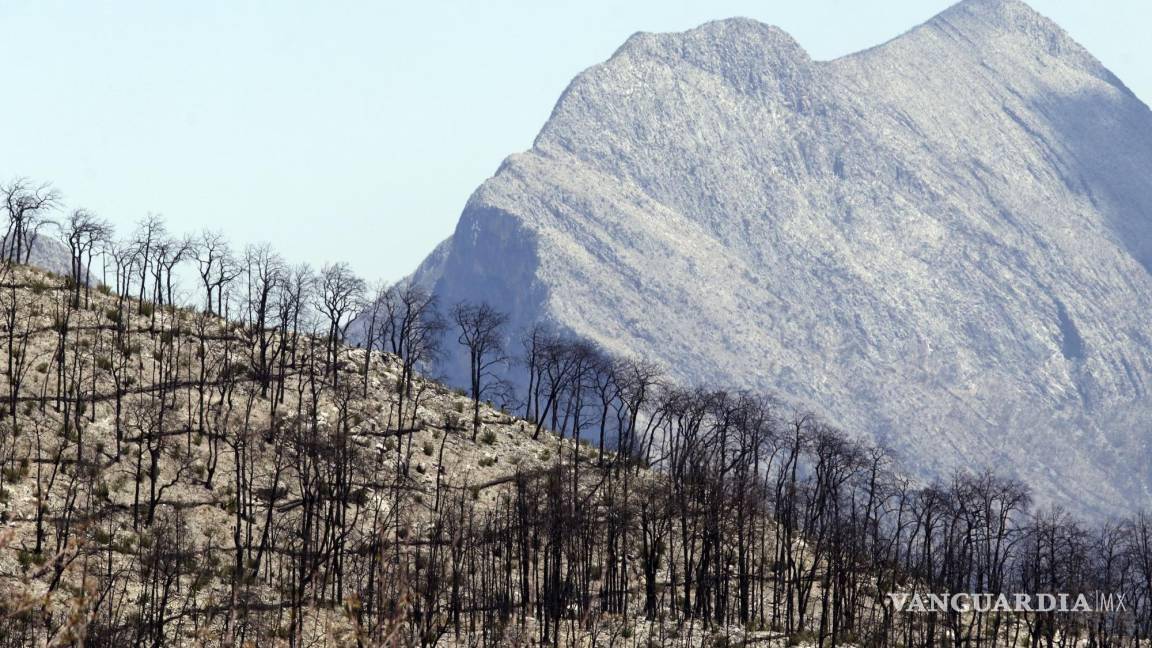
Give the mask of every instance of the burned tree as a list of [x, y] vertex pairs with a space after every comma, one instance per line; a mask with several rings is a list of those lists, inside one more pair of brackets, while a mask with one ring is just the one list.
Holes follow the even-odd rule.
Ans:
[[46, 216], [59, 206], [61, 199], [60, 193], [48, 183], [36, 185], [25, 178], [18, 178], [5, 185], [0, 185], [0, 197], [3, 201], [3, 208], [8, 220], [6, 233], [2, 240], [3, 248], [0, 252], [1, 258], [18, 263], [28, 263], [36, 239], [42, 227], [50, 222]]
[[98, 246], [111, 240], [112, 230], [110, 225], [85, 209], [76, 209], [70, 213], [64, 227], [62, 235], [70, 253], [71, 280], [74, 290], [73, 297], [74, 303], [79, 304], [82, 287], [85, 294], [85, 306], [90, 301], [91, 269], [93, 254]]
[[504, 352], [504, 328], [508, 319], [506, 315], [497, 311], [486, 304], [473, 304], [466, 302], [461, 302], [452, 309], [451, 317], [459, 332], [458, 343], [465, 347], [468, 353], [470, 394], [473, 401], [473, 430], [472, 437], [474, 441], [480, 430], [480, 402], [493, 390], [502, 384], [490, 381], [495, 367], [506, 360]]
[[355, 275], [346, 263], [324, 265], [321, 271], [318, 282], [317, 308], [327, 320], [327, 371], [336, 385], [339, 381], [338, 363], [339, 359], [339, 350], [343, 343], [346, 332], [354, 317], [361, 307], [365, 285], [363, 280]]

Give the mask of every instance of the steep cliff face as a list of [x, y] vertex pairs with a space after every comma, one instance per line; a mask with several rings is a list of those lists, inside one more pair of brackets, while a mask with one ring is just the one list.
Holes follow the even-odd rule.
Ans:
[[1035, 488], [1038, 499], [1098, 512], [1149, 505], [1152, 338], [1152, 111], [1052, 22], [1013, 0], [967, 0], [884, 45], [830, 62], [813, 61], [794, 40], [778, 29], [745, 19], [719, 21], [679, 34], [635, 34], [607, 61], [580, 74], [567, 89], [530, 151], [512, 156], [470, 198], [454, 235], [416, 274], [445, 298], [483, 298], [512, 313], [515, 324], [548, 319], [615, 352], [658, 359], [678, 380], [772, 391], [845, 427], [886, 441], [927, 478], [963, 466], [986, 464], [1017, 473]]

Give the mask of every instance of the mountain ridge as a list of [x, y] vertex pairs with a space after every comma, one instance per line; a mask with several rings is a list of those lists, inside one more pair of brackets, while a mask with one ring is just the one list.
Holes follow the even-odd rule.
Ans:
[[634, 34], [610, 59], [583, 72], [568, 86], [529, 151], [511, 156], [471, 197], [440, 264], [421, 273], [444, 299], [481, 298], [510, 312], [517, 325], [543, 318], [618, 353], [659, 359], [682, 381], [771, 391], [843, 425], [897, 446], [927, 479], [970, 464], [1011, 465], [1049, 501], [1111, 511], [1150, 497], [1141, 419], [1152, 411], [1146, 386], [1152, 378], [1152, 332], [1136, 314], [1151, 302], [1152, 189], [1140, 170], [1152, 171], [1152, 112], [1056, 24], [1016, 0], [967, 0], [884, 44], [829, 61], [815, 61], [784, 31], [747, 19], [719, 20], [679, 34]]

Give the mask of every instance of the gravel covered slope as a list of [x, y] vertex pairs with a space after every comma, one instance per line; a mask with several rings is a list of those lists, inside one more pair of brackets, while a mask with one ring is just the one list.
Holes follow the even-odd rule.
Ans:
[[656, 358], [678, 379], [773, 391], [844, 426], [886, 441], [926, 478], [972, 464], [990, 464], [1029, 480], [1040, 499], [1092, 512], [1133, 509], [1152, 504], [1148, 414], [1152, 406], [1152, 112], [1061, 29], [1026, 6], [1010, 0], [967, 0], [882, 46], [829, 62], [814, 61], [781, 30], [746, 19], [720, 20], [680, 34], [635, 34], [609, 60], [580, 74], [564, 93], [530, 151], [512, 156], [469, 200], [454, 235], [418, 274], [445, 299], [486, 299], [511, 312], [517, 325], [541, 316], [619, 352]]

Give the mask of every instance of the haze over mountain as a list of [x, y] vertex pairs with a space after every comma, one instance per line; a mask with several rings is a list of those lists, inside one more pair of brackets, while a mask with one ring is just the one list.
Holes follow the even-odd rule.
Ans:
[[516, 327], [543, 318], [620, 354], [653, 358], [680, 381], [771, 391], [848, 429], [886, 441], [925, 478], [970, 466], [993, 466], [1026, 479], [1039, 499], [1094, 512], [1133, 510], [1152, 502], [1148, 420], [1152, 407], [1152, 111], [1054, 23], [1014, 0], [967, 0], [884, 45], [831, 61], [814, 61], [782, 30], [747, 19], [722, 20], [678, 34], [635, 34], [607, 61], [580, 74], [563, 94], [530, 151], [511, 156], [469, 199], [454, 234], [415, 273], [446, 302], [483, 299], [509, 312]]

